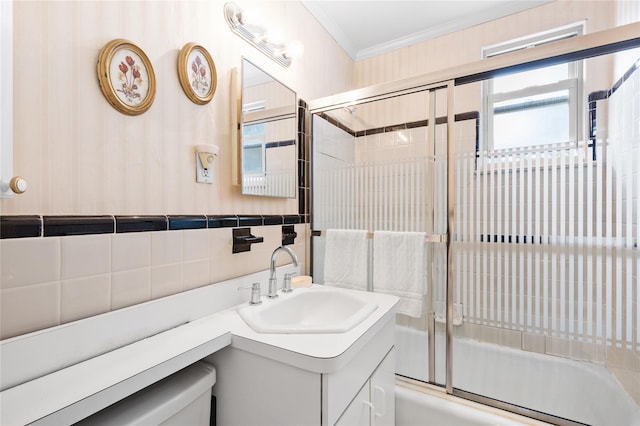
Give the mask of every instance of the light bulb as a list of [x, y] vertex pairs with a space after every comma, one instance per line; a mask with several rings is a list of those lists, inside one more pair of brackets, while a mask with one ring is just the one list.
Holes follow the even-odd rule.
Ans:
[[281, 28], [277, 28], [275, 29], [270, 29], [267, 34], [266, 41], [270, 43], [275, 45], [284, 44], [285, 37], [284, 36], [284, 32]]
[[288, 43], [285, 51], [284, 54], [285, 57], [293, 59], [293, 58], [297, 58], [303, 55], [304, 51], [304, 46], [301, 42], [296, 40]]
[[242, 25], [256, 25], [258, 13], [255, 10], [241, 9], [240, 8], [239, 21]]

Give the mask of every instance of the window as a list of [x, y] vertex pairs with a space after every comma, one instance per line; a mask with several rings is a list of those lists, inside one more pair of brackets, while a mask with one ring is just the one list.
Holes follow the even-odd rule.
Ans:
[[255, 174], [264, 174], [265, 170], [265, 124], [263, 123], [243, 125], [242, 144], [243, 150], [242, 157], [242, 168], [244, 173]]
[[[255, 122], [250, 124], [244, 124], [242, 130], [242, 170], [244, 174], [263, 175], [265, 171], [265, 126], [264, 122]], [[262, 99], [251, 102], [243, 102], [243, 107], [242, 111], [243, 115], [254, 112], [265, 110], [266, 104], [266, 100]]]
[[[496, 77], [483, 83], [483, 122], [485, 146], [482, 150], [497, 151], [513, 148], [526, 147], [573, 142], [577, 142], [579, 135], [580, 100], [582, 73], [582, 62], [572, 62]], [[483, 48], [483, 59], [576, 36], [583, 33], [584, 22]]]

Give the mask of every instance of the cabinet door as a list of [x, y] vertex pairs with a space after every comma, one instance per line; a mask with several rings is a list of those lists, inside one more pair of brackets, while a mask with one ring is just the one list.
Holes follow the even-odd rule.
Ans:
[[372, 407], [372, 424], [376, 426], [393, 426], [395, 423], [395, 347], [387, 355], [371, 377], [370, 382], [370, 391]]
[[368, 381], [361, 389], [354, 399], [346, 409], [336, 423], [335, 426], [366, 426], [370, 425], [371, 419], [371, 409], [372, 407], [370, 401], [370, 385]]

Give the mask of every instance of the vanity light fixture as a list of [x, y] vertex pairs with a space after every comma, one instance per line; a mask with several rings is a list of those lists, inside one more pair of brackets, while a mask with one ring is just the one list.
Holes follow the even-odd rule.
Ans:
[[227, 22], [231, 30], [236, 34], [245, 40], [279, 64], [285, 67], [289, 67], [293, 58], [301, 55], [303, 51], [303, 46], [301, 42], [297, 41], [286, 43], [279, 37], [270, 36], [269, 32], [264, 28], [258, 24], [254, 23], [248, 13], [232, 2], [229, 2], [224, 5], [224, 14]]

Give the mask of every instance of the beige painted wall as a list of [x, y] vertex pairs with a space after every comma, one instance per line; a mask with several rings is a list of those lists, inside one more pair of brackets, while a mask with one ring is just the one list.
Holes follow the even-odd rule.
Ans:
[[[14, 1], [14, 172], [29, 181], [27, 193], [0, 201], [0, 215], [55, 215], [298, 214], [298, 200], [244, 196], [231, 184], [230, 85], [232, 68], [240, 66], [243, 55], [308, 100], [352, 89], [353, 62], [298, 1], [237, 0], [242, 7], [262, 9], [259, 15], [267, 28], [282, 27], [288, 39], [301, 40], [307, 52], [286, 70], [231, 32], [223, 16], [223, 0], [67, 1]], [[281, 226], [252, 227], [252, 232], [266, 240], [247, 253], [231, 254], [231, 228], [125, 234], [9, 239], [0, 239], [0, 340], [269, 268], [270, 253], [281, 244]], [[144, 50], [154, 66], [157, 83], [155, 102], [146, 113], [134, 117], [123, 115], [110, 106], [99, 89], [96, 67], [100, 48], [114, 38], [127, 38]], [[204, 107], [194, 104], [185, 95], [178, 81], [177, 61], [180, 48], [190, 41], [204, 46], [214, 59], [219, 77], [214, 99]], [[221, 146], [212, 185], [195, 183], [194, 144], [213, 143]], [[299, 223], [294, 248], [302, 264], [301, 273], [308, 273], [308, 225]]]
[[[587, 32], [591, 33], [638, 20], [636, 7], [628, 1], [559, 0], [542, 6], [449, 34], [355, 63], [355, 82], [357, 87], [361, 87], [432, 72], [473, 62], [481, 59], [481, 51], [482, 47], [580, 21], [587, 20]], [[635, 13], [636, 19], [623, 18]]]
[[[242, 196], [238, 188], [231, 186], [230, 89], [231, 68], [240, 66], [243, 55], [296, 91], [300, 97], [306, 100], [352, 89], [353, 62], [298, 1], [238, 1], [240, 6], [259, 8], [262, 21], [270, 28], [282, 27], [288, 39], [302, 41], [306, 53], [285, 70], [230, 31], [223, 15], [224, 0], [149, 1], [16, 1], [14, 9], [14, 173], [23, 176], [30, 185], [25, 194], [0, 201], [0, 214], [81, 215], [104, 214], [224, 214], [229, 213], [294, 214], [298, 212], [297, 201]], [[115, 38], [127, 38], [145, 51], [154, 66], [157, 82], [156, 100], [146, 113], [133, 117], [123, 115], [110, 106], [100, 91], [96, 70], [98, 52], [104, 44]], [[218, 87], [213, 100], [206, 106], [195, 105], [184, 94], [178, 80], [177, 61], [179, 50], [186, 42], [195, 42], [205, 47], [214, 59], [218, 74]], [[212, 185], [195, 183], [193, 145], [210, 142], [221, 146]]]

